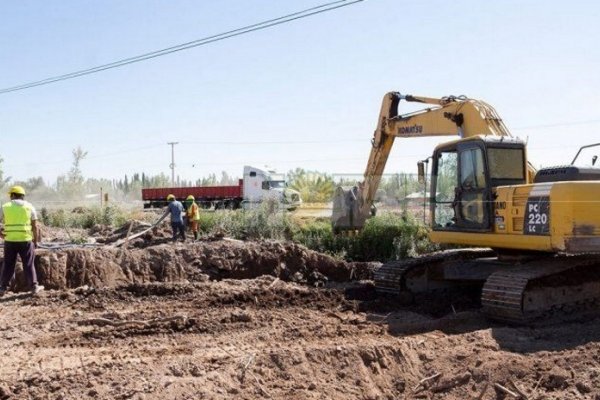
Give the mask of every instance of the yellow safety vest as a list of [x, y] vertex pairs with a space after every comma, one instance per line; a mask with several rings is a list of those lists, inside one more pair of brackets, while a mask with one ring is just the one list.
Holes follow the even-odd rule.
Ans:
[[33, 240], [32, 227], [31, 223], [32, 205], [26, 202], [22, 206], [11, 201], [2, 206], [4, 217], [4, 227], [5, 241], [12, 242], [28, 242]]

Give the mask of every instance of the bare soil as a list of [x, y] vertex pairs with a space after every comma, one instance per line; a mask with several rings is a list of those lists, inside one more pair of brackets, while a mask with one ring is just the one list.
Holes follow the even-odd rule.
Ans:
[[[283, 280], [304, 283], [314, 286], [323, 286], [329, 281], [340, 282], [370, 278], [377, 263], [348, 263], [308, 249], [295, 243], [272, 241], [249, 242], [227, 239], [212, 241], [203, 241], [191, 243], [172, 243], [129, 249], [109, 247], [87, 248], [68, 248], [59, 251], [42, 249], [37, 251], [36, 264], [40, 283], [51, 289], [75, 288], [86, 285], [94, 287], [110, 287], [131, 283], [168, 282], [187, 282], [199, 280], [245, 279], [268, 275], [275, 276]], [[14, 290], [26, 290], [26, 284], [19, 268]]]
[[0, 300], [0, 399], [259, 399], [515, 399], [600, 399], [600, 319], [525, 328], [490, 323], [479, 312], [477, 302], [468, 297], [452, 299], [454, 310], [449, 308], [446, 295], [418, 299], [418, 304], [408, 306], [376, 297], [369, 276], [375, 265], [346, 263], [290, 243], [218, 240], [194, 243], [145, 245], [125, 250], [110, 248], [39, 251], [37, 258], [40, 281], [50, 289], [35, 297], [19, 290], [25, 288], [19, 275], [13, 291]]

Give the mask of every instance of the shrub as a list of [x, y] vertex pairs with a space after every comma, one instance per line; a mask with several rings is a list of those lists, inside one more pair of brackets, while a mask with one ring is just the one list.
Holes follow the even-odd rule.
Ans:
[[288, 213], [277, 210], [267, 204], [261, 204], [257, 209], [210, 212], [201, 212], [200, 223], [200, 230], [208, 234], [221, 233], [239, 239], [261, 239], [259, 238], [287, 240], [291, 239], [294, 228], [294, 224], [289, 217]]
[[343, 255], [347, 260], [362, 261], [387, 261], [393, 259], [401, 259], [432, 251], [437, 247], [428, 240], [427, 229], [411, 216], [407, 214], [399, 215], [391, 213], [385, 213], [369, 219], [362, 230], [356, 236], [337, 236], [333, 234], [329, 221], [316, 221], [299, 227], [294, 237], [295, 240], [314, 250], [331, 254], [337, 256]]
[[81, 228], [88, 229], [96, 225], [104, 225], [112, 227], [118, 227], [124, 224], [129, 218], [126, 212], [117, 206], [111, 205], [102, 208], [98, 207], [84, 208], [80, 207], [73, 209], [72, 212], [67, 212], [63, 209], [50, 211], [44, 208], [41, 211], [41, 217], [43, 224], [52, 227]]
[[[368, 220], [362, 231], [353, 236], [334, 235], [328, 218], [304, 220], [293, 219], [290, 213], [279, 210], [271, 204], [265, 203], [253, 210], [226, 210], [215, 212], [200, 212], [200, 230], [207, 234], [219, 233], [238, 239], [264, 239], [293, 240], [313, 250], [329, 254], [337, 258], [353, 261], [387, 261], [393, 259], [401, 259], [432, 251], [438, 247], [430, 242], [427, 236], [427, 228], [409, 214], [384, 213]], [[110, 205], [105, 207], [77, 208], [68, 213], [61, 209], [52, 211], [42, 208], [41, 217], [45, 225], [64, 228], [90, 228], [96, 225], [103, 225], [111, 227], [120, 227], [130, 219], [156, 219], [156, 214], [138, 213], [127, 212], [116, 206]]]

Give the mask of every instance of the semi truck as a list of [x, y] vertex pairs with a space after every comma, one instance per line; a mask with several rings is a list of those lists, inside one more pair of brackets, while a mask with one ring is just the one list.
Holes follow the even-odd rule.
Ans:
[[273, 170], [267, 170], [245, 165], [243, 178], [239, 180], [237, 185], [178, 187], [148, 188], [142, 189], [142, 198], [144, 202], [144, 208], [159, 208], [167, 205], [166, 197], [170, 194], [174, 195], [177, 199], [182, 200], [192, 195], [201, 207], [207, 209], [237, 209], [241, 208], [248, 209], [255, 207], [267, 200], [271, 200], [277, 203], [280, 208], [292, 211], [299, 207], [302, 203], [299, 192], [288, 188], [283, 174], [279, 174]]

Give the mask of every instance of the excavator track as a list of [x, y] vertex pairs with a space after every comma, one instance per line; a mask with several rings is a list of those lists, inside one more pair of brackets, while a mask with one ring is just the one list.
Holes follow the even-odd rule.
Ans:
[[499, 260], [493, 257], [495, 253], [488, 249], [458, 249], [440, 252], [419, 258], [389, 262], [383, 265], [374, 273], [375, 287], [378, 294], [403, 296], [420, 292], [429, 292], [464, 282], [448, 279], [444, 274], [451, 275], [448, 270], [454, 265], [469, 265], [472, 271], [489, 269], [489, 275], [485, 275], [478, 281], [482, 284], [481, 303], [483, 312], [488, 318], [503, 322], [518, 324], [529, 324], [538, 321], [549, 321], [555, 319], [575, 318], [588, 313], [600, 313], [600, 255], [586, 255], [570, 256], [564, 255], [544, 256], [522, 260]]
[[489, 276], [483, 287], [481, 301], [484, 314], [492, 319], [505, 322], [520, 324], [528, 324], [537, 321], [577, 317], [578, 315], [600, 311], [600, 256], [595, 255], [573, 256], [565, 256], [561, 255], [529, 262], [515, 268], [496, 272]]
[[473, 248], [471, 249], [455, 249], [437, 252], [429, 255], [411, 259], [396, 261], [392, 261], [384, 264], [374, 272], [374, 280], [376, 291], [380, 294], [384, 294], [399, 295], [410, 290], [407, 284], [407, 276], [415, 274], [426, 274], [426, 269], [430, 266], [444, 262], [463, 260], [471, 260], [483, 257], [489, 257], [495, 254], [491, 249], [485, 249]]

